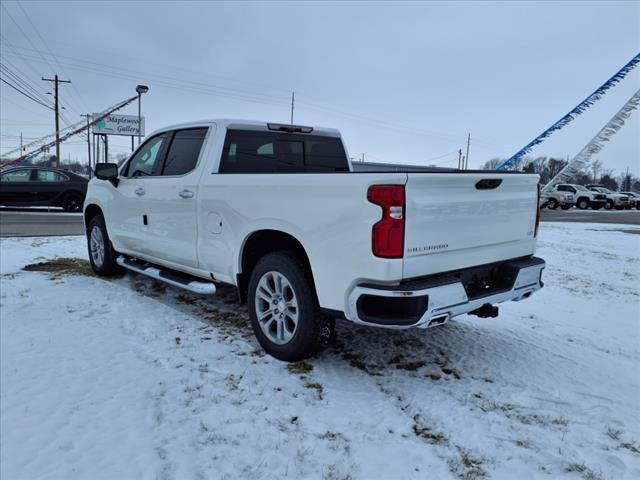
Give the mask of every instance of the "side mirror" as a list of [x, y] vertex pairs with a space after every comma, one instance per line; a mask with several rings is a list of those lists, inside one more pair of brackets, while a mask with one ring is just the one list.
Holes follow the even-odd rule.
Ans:
[[118, 165], [114, 163], [97, 163], [95, 166], [95, 177], [101, 180], [107, 180], [114, 184], [113, 185], [117, 187], [118, 181]]

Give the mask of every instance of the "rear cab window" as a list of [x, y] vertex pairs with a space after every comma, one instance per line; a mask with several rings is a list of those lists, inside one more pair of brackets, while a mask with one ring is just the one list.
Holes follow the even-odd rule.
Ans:
[[326, 173], [349, 172], [349, 164], [340, 138], [307, 134], [295, 134], [245, 130], [228, 130], [225, 141], [219, 171], [221, 173]]

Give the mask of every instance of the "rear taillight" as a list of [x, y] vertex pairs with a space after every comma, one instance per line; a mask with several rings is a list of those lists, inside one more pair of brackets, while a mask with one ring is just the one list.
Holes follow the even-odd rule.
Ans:
[[540, 183], [538, 183], [537, 186], [537, 190], [536, 211], [535, 224], [534, 233], [534, 237], [538, 237], [537, 236], [540, 220], [540, 204], [541, 190]]
[[372, 251], [375, 256], [385, 258], [403, 258], [405, 223], [405, 192], [404, 185], [374, 185], [369, 188], [367, 197], [369, 202], [378, 205], [382, 208], [382, 218], [372, 227]]

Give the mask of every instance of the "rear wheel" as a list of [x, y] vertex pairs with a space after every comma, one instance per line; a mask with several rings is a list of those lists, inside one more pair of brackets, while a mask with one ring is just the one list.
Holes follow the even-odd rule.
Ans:
[[335, 327], [335, 321], [327, 317], [321, 312], [317, 299], [310, 271], [299, 257], [289, 252], [275, 252], [266, 255], [259, 260], [251, 275], [249, 283], [248, 307], [253, 330], [260, 344], [266, 352], [278, 359], [290, 362], [300, 361], [316, 354], [328, 344], [333, 335]]
[[61, 205], [65, 211], [76, 212], [82, 210], [84, 200], [81, 194], [75, 193], [68, 193], [63, 197]]
[[123, 269], [115, 262], [118, 254], [113, 248], [108, 235], [105, 224], [104, 219], [102, 215], [96, 215], [91, 221], [87, 229], [87, 237], [89, 258], [92, 269], [98, 276], [112, 276], [122, 273]]
[[554, 210], [558, 207], [558, 203], [556, 199], [552, 198], [550, 199], [549, 200], [547, 206], [548, 208]]

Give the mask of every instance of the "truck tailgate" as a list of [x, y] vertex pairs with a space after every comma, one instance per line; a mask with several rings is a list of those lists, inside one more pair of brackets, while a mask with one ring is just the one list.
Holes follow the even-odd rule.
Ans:
[[409, 173], [406, 187], [405, 238], [403, 278], [412, 278], [534, 254], [535, 246], [534, 230], [537, 210], [537, 175], [519, 174], [458, 172], [454, 173]]

